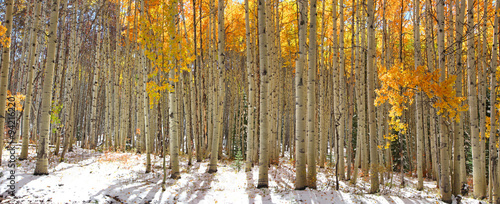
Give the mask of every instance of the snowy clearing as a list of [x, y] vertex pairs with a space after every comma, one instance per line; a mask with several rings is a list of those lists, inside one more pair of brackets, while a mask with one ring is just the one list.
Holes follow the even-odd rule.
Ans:
[[[5, 169], [10, 153], [4, 149], [0, 181], [0, 202], [5, 203], [23, 203], [31, 201], [33, 203], [402, 203], [406, 204], [415, 203], [439, 203], [439, 191], [436, 187], [436, 182], [426, 181], [424, 190], [420, 192], [411, 187], [415, 181], [410, 178], [408, 187], [400, 188], [396, 185], [389, 189], [389, 185], [383, 185], [379, 194], [371, 195], [366, 193], [369, 187], [369, 182], [359, 179], [356, 188], [348, 183], [340, 181], [340, 191], [335, 191], [335, 177], [331, 169], [318, 169], [318, 190], [308, 189], [301, 191], [293, 190], [295, 173], [289, 161], [283, 158], [279, 167], [271, 166], [269, 172], [269, 189], [255, 189], [258, 176], [258, 167], [254, 167], [251, 172], [238, 171], [234, 161], [220, 161], [217, 174], [206, 174], [208, 160], [200, 163], [195, 162], [189, 169], [185, 156], [181, 157], [181, 180], [168, 179], [169, 169], [167, 172], [166, 191], [162, 191], [161, 185], [163, 176], [162, 169], [162, 157], [153, 157], [153, 172], [148, 174], [144, 173], [146, 159], [144, 154], [106, 152], [102, 153], [79, 148], [75, 148], [75, 152], [68, 152], [66, 161], [59, 163], [56, 157], [50, 156], [49, 176], [32, 176], [36, 162], [34, 149], [30, 147], [30, 155], [28, 160], [22, 161], [17, 161], [15, 170], [16, 194], [13, 198], [7, 192], [10, 173], [10, 169]], [[462, 203], [486, 203], [470, 198], [463, 198]], [[19, 146], [15, 152], [20, 152]], [[395, 174], [395, 184], [398, 178]]]

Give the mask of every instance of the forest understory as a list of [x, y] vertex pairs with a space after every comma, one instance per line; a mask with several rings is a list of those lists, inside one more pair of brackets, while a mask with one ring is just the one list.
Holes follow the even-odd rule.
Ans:
[[[417, 203], [443, 203], [439, 198], [439, 189], [435, 187], [437, 182], [425, 179], [423, 191], [417, 191], [415, 187], [417, 182], [416, 178], [405, 176], [406, 185], [403, 189], [400, 185], [402, 179], [398, 173], [394, 173], [392, 183], [389, 179], [381, 185], [379, 194], [367, 194], [370, 185], [368, 177], [361, 177], [355, 187], [347, 181], [339, 181], [339, 190], [335, 190], [336, 184], [335, 169], [332, 165], [318, 169], [318, 184], [317, 189], [307, 189], [303, 191], [294, 190], [295, 173], [293, 164], [287, 156], [280, 158], [280, 165], [269, 167], [269, 189], [257, 189], [258, 167], [253, 167], [251, 172], [245, 172], [243, 161], [233, 160], [220, 160], [218, 172], [214, 174], [207, 173], [208, 160], [195, 162], [189, 167], [186, 155], [180, 155], [181, 178], [177, 180], [168, 178], [166, 183], [168, 187], [166, 191], [162, 191], [161, 184], [163, 175], [162, 170], [162, 159], [158, 156], [152, 156], [152, 173], [144, 173], [146, 155], [127, 152], [106, 152], [84, 149], [75, 147], [73, 152], [69, 152], [63, 162], [59, 162], [59, 158], [50, 154], [49, 176], [33, 176], [33, 169], [35, 168], [36, 152], [34, 148], [30, 146], [28, 159], [16, 162], [16, 172], [17, 192], [14, 197], [6, 193], [8, 182], [5, 178], [10, 174], [8, 169], [0, 170], [0, 203], [22, 203], [26, 202], [37, 203], [321, 203], [376, 203], [380, 204], [391, 203], [400, 203], [404, 204]], [[467, 197], [463, 197], [462, 203], [478, 204], [487, 202]], [[9, 153], [4, 151], [3, 162], [7, 162]], [[170, 163], [168, 154], [165, 162]], [[15, 149], [20, 152], [19, 143]], [[168, 168], [166, 174], [171, 174]], [[453, 203], [458, 203], [455, 197]]]

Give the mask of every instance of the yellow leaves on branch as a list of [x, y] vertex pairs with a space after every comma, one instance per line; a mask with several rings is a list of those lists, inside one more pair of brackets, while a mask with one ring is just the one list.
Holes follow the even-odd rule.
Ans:
[[8, 29], [1, 25], [1, 23], [0, 21], [0, 44], [2, 44], [2, 46], [10, 47], [10, 38], [5, 37], [5, 34], [7, 30]]
[[[376, 107], [388, 101], [391, 106], [389, 113], [390, 119], [389, 124], [394, 130], [404, 134], [406, 131], [407, 125], [399, 119], [404, 111], [413, 103], [415, 94], [421, 91], [431, 100], [421, 99], [423, 101], [429, 101], [432, 106], [437, 109], [437, 114], [455, 121], [459, 121], [458, 112], [467, 110], [467, 106], [462, 105], [462, 101], [464, 101], [466, 97], [457, 97], [456, 92], [453, 87], [455, 82], [456, 76], [452, 75], [442, 82], [439, 82], [440, 75], [439, 70], [432, 72], [428, 71], [423, 65], [415, 69], [404, 69], [402, 63], [397, 63], [389, 69], [382, 67], [379, 70], [379, 76], [381, 88], [376, 90], [377, 96], [375, 103]], [[388, 138], [393, 140], [393, 137]]]
[[[23, 111], [23, 107], [21, 102], [25, 100], [25, 95], [20, 94], [22, 93], [17, 93], [16, 95], [12, 95], [12, 94], [8, 89], [7, 92], [6, 105], [5, 110], [8, 111], [8, 109], [14, 105], [15, 105], [15, 110], [18, 111]], [[10, 99], [13, 98], [14, 98], [14, 100]]]

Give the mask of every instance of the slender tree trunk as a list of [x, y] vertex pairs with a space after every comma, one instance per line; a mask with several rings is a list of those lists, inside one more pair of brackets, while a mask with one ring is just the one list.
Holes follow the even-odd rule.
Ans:
[[316, 95], [315, 97], [316, 89], [316, 75], [317, 71], [316, 62], [316, 52], [317, 48], [316, 35], [316, 18], [317, 14], [316, 9], [316, 0], [310, 0], [310, 24], [309, 47], [308, 70], [307, 93], [307, 136], [308, 140], [307, 155], [307, 178], [308, 184], [306, 185], [310, 188], [316, 189], [316, 141], [316, 133], [315, 129], [316, 119]]
[[307, 0], [298, 0], [299, 12], [298, 27], [299, 25], [299, 57], [297, 63], [295, 77], [295, 86], [296, 90], [295, 101], [296, 106], [295, 111], [295, 120], [296, 126], [295, 130], [296, 140], [296, 145], [295, 149], [296, 157], [295, 163], [296, 169], [296, 173], [295, 190], [304, 190], [307, 184], [306, 181], [306, 144], [305, 142], [306, 138], [305, 125], [306, 127], [305, 113], [306, 111], [305, 106], [304, 87], [305, 83], [304, 76], [304, 64], [306, 57], [306, 51], [305, 47], [307, 31], [307, 22], [306, 24], [307, 16]]
[[32, 30], [30, 34], [30, 44], [28, 64], [28, 80], [26, 90], [26, 97], [24, 107], [23, 120], [22, 143], [22, 147], [21, 154], [18, 160], [24, 160], [28, 158], [29, 134], [31, 114], [31, 107], [33, 95], [33, 75], [36, 67], [35, 64], [35, 60], [38, 55], [37, 50], [38, 43], [37, 39], [38, 27], [41, 17], [41, 7], [42, 1], [38, 0], [36, 3], [34, 15], [34, 21], [32, 26]]
[[[2, 61], [0, 73], [0, 107], [3, 108], [6, 106], [7, 93], [7, 89], [8, 81], [11, 81], [7, 77], [9, 72], [11, 44], [10, 43], [3, 46], [2, 55]], [[11, 37], [13, 18], [13, 0], [5, 0], [6, 11], [5, 16], [5, 22], [4, 24], [7, 30], [4, 35], [5, 39], [9, 39], [9, 41]], [[5, 122], [6, 111], [0, 111], [0, 126], [2, 130], [2, 134], [0, 134], [0, 158], [2, 158], [2, 154], [4, 146], [4, 136], [3, 129]], [[54, 35], [53, 39], [56, 40], [56, 35], [54, 30]], [[1, 160], [0, 163], [1, 166]]]
[[268, 148], [268, 132], [268, 117], [268, 85], [269, 81], [267, 75], [270, 70], [268, 70], [268, 63], [267, 59], [268, 55], [267, 36], [266, 31], [266, 0], [258, 0], [258, 19], [259, 41], [259, 46], [260, 86], [260, 111], [259, 115], [260, 125], [260, 132], [259, 161], [259, 176], [257, 188], [268, 188], [268, 162], [269, 157]]
[[[464, 142], [464, 130], [465, 116], [463, 112], [458, 112], [459, 116], [459, 122], [455, 122], [455, 130], [454, 134], [456, 139], [454, 145], [454, 178], [453, 185], [452, 194], [457, 195], [461, 193], [462, 186], [464, 186], [466, 181], [465, 176], [465, 165]], [[462, 56], [463, 26], [464, 22], [465, 10], [465, 0], [457, 1], [455, 7], [457, 11], [456, 14], [456, 32], [455, 36], [457, 48], [456, 55], [455, 65], [455, 69], [457, 76], [455, 83], [456, 97], [463, 97], [462, 90], [463, 71]]]
[[379, 191], [379, 187], [378, 162], [378, 135], [377, 137], [376, 115], [374, 103], [375, 99], [375, 71], [374, 60], [376, 57], [376, 49], [374, 15], [374, 8], [375, 6], [373, 0], [368, 0], [367, 10], [368, 28], [368, 42], [367, 65], [367, 70], [368, 84], [367, 89], [368, 99], [369, 133], [370, 143], [370, 157], [371, 173], [370, 177], [371, 181], [370, 186], [370, 193], [375, 193]]
[[[423, 116], [422, 110], [423, 111], [422, 101], [421, 96], [420, 90], [415, 97], [415, 104], [416, 108], [415, 109], [416, 113], [417, 147], [417, 173], [418, 179], [417, 186], [417, 190], [423, 190], [423, 169], [424, 141]], [[414, 20], [413, 18], [414, 24], [414, 55], [415, 71], [421, 66], [421, 57], [420, 34], [420, 11], [419, 0], [414, 0]]]
[[[448, 153], [449, 134], [445, 125], [444, 116], [439, 116], [440, 136], [440, 163], [441, 167], [440, 186], [442, 197], [441, 199], [445, 202], [450, 203], [451, 201], [450, 177], [449, 166], [449, 151]], [[444, 18], [444, 1], [438, 1], [437, 10], [438, 36], [438, 42], [439, 64], [439, 70], [441, 71], [440, 82], [445, 81], [445, 63], [446, 57], [444, 41], [444, 29], [445, 25]]]
[[254, 149], [254, 123], [254, 94], [253, 82], [254, 78], [253, 69], [252, 70], [253, 64], [252, 49], [253, 49], [250, 37], [250, 31], [249, 8], [249, 4], [248, 0], [245, 0], [245, 11], [246, 33], [246, 53], [247, 55], [246, 60], [248, 84], [248, 105], [247, 134], [247, 147], [246, 160], [247, 158], [246, 164], [245, 171], [251, 171], [252, 165], [252, 156]]
[[481, 174], [482, 170], [481, 161], [481, 151], [479, 134], [478, 129], [479, 124], [478, 119], [478, 105], [476, 87], [476, 73], [474, 55], [475, 55], [474, 44], [474, 0], [468, 0], [467, 21], [468, 32], [469, 36], [467, 38], [467, 69], [468, 95], [470, 118], [470, 127], [471, 131], [470, 135], [472, 143], [473, 171], [473, 181], [474, 197], [481, 199], [485, 196], [485, 183], [483, 183], [481, 177], [484, 177], [484, 174]]
[[[49, 26], [49, 32], [48, 39], [49, 37], [47, 52], [47, 62], [46, 64], [44, 81], [42, 92], [42, 115], [40, 127], [41, 128], [37, 157], [36, 167], [33, 175], [48, 175], [48, 140], [50, 132], [50, 114], [52, 93], [53, 77], [54, 70], [55, 64], [55, 50], [57, 46], [57, 30], [59, 11], [59, 0], [53, 0], [52, 2], [50, 19]], [[1, 103], [0, 107], [3, 107]]]
[[[497, 129], [496, 116], [497, 111], [496, 108], [496, 99], [497, 93], [496, 89], [497, 85], [496, 78], [496, 69], [491, 69], [490, 73], [490, 124], [491, 124], [489, 136], [489, 171], [490, 179], [489, 192], [488, 194], [490, 203], [500, 203], [500, 187], [498, 165], [498, 149], [496, 145], [496, 133]], [[493, 33], [493, 42], [491, 56], [490, 67], [494, 68], [497, 67], [498, 49], [499, 43], [498, 45], [499, 27], [499, 20], [500, 20], [498, 16], [500, 8], [500, 4], [497, 0], [494, 18]]]

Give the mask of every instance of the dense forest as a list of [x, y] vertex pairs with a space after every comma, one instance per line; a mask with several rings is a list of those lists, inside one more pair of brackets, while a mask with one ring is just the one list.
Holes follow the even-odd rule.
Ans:
[[67, 162], [71, 152], [130, 153], [143, 156], [139, 165], [143, 174], [158, 173], [162, 180], [157, 186], [168, 192], [168, 183], [189, 175], [192, 166], [206, 162], [206, 174], [214, 174], [229, 163], [248, 172], [256, 170], [255, 179], [246, 180], [255, 189], [269, 189], [273, 178], [269, 172], [287, 167], [292, 173], [288, 183], [293, 190], [318, 189], [321, 182], [318, 171], [330, 178], [334, 190], [339, 190], [340, 184], [355, 187], [362, 182], [362, 194], [379, 194], [385, 186], [409, 186], [422, 192], [425, 182], [434, 182], [437, 197], [448, 204], [462, 196], [493, 203], [500, 203], [499, 123], [500, 97], [497, 88], [500, 6], [499, 1], [477, 0], [334, 0], [328, 1], [306, 0], [80, 0], [1, 0], [0, 13], [1, 70], [0, 91], [0, 120], [4, 132], [0, 133], [1, 199], [7, 199], [9, 173], [13, 162], [27, 162], [35, 165], [30, 171], [34, 179], [51, 175], [54, 165]]

